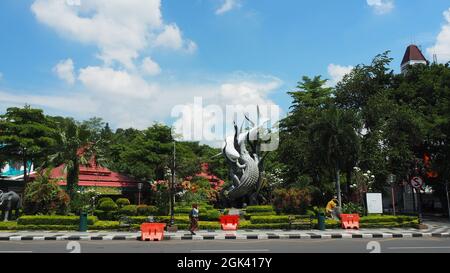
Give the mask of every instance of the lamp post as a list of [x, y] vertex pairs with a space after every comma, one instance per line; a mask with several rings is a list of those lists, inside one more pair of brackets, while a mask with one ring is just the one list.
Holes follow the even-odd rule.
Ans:
[[138, 183], [138, 205], [141, 205], [141, 192], [143, 185], [143, 183]]
[[170, 194], [170, 209], [171, 207], [170, 216], [170, 226], [173, 226], [174, 224], [174, 193], [175, 175], [176, 175], [175, 171], [176, 165], [176, 143], [174, 140], [173, 145], [173, 161], [171, 173], [171, 177]]
[[392, 203], [393, 211], [393, 215], [396, 216], [395, 198], [395, 193], [394, 189], [396, 178], [397, 177], [393, 174], [390, 174], [388, 177], [388, 182], [391, 186]]

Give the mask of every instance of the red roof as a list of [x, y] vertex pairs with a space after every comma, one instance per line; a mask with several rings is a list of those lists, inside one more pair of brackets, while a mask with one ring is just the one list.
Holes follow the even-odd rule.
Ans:
[[409, 45], [407, 49], [404, 56], [401, 64], [404, 65], [404, 64], [409, 62], [410, 61], [427, 61], [420, 49], [415, 45]]
[[[107, 168], [99, 166], [95, 163], [95, 160], [91, 160], [88, 166], [80, 166], [79, 171], [79, 179], [78, 186], [85, 186], [108, 187], [126, 188], [137, 187], [138, 182], [129, 177], [120, 174], [112, 171]], [[51, 178], [58, 180], [58, 184], [62, 186], [67, 185], [66, 180], [65, 166], [64, 164], [52, 170], [51, 174]]]

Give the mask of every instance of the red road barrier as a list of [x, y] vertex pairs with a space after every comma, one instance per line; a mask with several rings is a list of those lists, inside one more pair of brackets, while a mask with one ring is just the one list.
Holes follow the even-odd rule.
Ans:
[[359, 220], [360, 222], [360, 216], [357, 214], [340, 214], [342, 227], [344, 229], [359, 229], [360, 225]]
[[240, 216], [238, 215], [224, 215], [220, 217], [220, 221], [222, 229], [223, 230], [230, 230], [234, 231], [238, 229], [239, 220]]
[[164, 238], [164, 229], [166, 225], [165, 223], [143, 223], [141, 226], [141, 237], [142, 241], [150, 240], [151, 241], [162, 241]]

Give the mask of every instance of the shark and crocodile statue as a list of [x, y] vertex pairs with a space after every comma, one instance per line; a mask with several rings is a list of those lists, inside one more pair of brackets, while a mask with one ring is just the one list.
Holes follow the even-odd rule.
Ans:
[[259, 123], [259, 110], [258, 113], [258, 120], [257, 125], [246, 116], [245, 117], [252, 127], [248, 130], [243, 131], [243, 124], [239, 131], [235, 121], [234, 124], [234, 135], [227, 137], [223, 148], [222, 153], [229, 165], [229, 173], [232, 184], [230, 188], [225, 190], [224, 196], [231, 202], [235, 202], [239, 200], [243, 200], [247, 201], [251, 204], [257, 204], [259, 200], [259, 192], [261, 188], [264, 174], [264, 159], [267, 154], [262, 155], [261, 147], [263, 135], [267, 136], [268, 132], [265, 127], [269, 120]]

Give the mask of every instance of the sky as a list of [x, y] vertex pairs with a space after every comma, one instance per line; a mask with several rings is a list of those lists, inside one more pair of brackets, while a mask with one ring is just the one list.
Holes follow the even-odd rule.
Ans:
[[197, 128], [188, 121], [201, 120], [231, 124], [233, 117], [220, 117], [212, 110], [215, 106], [225, 110], [228, 105], [261, 106], [268, 105], [282, 116], [288, 112], [291, 101], [286, 92], [294, 90], [301, 77], [320, 75], [329, 80], [328, 85], [333, 86], [356, 65], [369, 62], [376, 55], [390, 49], [393, 59], [392, 68], [397, 72], [406, 47], [413, 43], [419, 45], [429, 60], [436, 53], [439, 62], [450, 62], [450, 0], [320, 0], [314, 1], [292, 0], [18, 0], [1, 0], [0, 5], [0, 113], [6, 112], [7, 107], [29, 105], [44, 109], [47, 114], [69, 116], [81, 120], [100, 116], [114, 128], [145, 128], [158, 121], [176, 127], [181, 132], [183, 127]]

